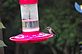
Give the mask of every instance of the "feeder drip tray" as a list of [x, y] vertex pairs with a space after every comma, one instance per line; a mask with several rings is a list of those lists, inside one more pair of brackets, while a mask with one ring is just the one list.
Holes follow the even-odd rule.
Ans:
[[54, 35], [41, 32], [32, 32], [34, 33], [30, 32], [32, 33], [23, 33], [16, 36], [15, 36], [8, 38], [12, 41], [19, 43], [28, 43], [26, 42], [31, 43], [35, 43], [44, 41], [49, 40], [47, 39], [54, 37], [52, 36]]

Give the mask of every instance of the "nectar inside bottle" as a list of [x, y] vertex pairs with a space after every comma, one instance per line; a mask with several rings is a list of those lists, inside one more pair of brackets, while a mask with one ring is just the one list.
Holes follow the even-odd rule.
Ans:
[[22, 23], [22, 31], [25, 32], [30, 32], [39, 31], [39, 26], [38, 15], [38, 11], [37, 4], [22, 4], [20, 5], [21, 9], [21, 13]]

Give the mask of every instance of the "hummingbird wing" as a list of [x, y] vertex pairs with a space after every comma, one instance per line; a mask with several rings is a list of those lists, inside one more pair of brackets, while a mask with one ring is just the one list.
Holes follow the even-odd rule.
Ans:
[[57, 34], [53, 29], [52, 31], [55, 36]]

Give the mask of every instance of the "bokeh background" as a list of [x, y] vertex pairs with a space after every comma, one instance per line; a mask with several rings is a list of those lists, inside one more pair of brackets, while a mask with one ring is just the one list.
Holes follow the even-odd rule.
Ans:
[[77, 2], [80, 4], [82, 4], [81, 2], [82, 2], [81, 0], [39, 0], [38, 8], [39, 14], [39, 18], [40, 28], [41, 28], [40, 30], [44, 32], [48, 32], [44, 29], [48, 26], [51, 26], [57, 33], [57, 35], [56, 36], [52, 38], [47, 41], [39, 43], [32, 44], [31, 43], [29, 47], [29, 44], [23, 44], [19, 47], [20, 49], [19, 51], [15, 51], [17, 50], [17, 46], [19, 46], [17, 44], [10, 41], [9, 38], [10, 37], [14, 35], [17, 35], [21, 33], [21, 23], [20, 10], [20, 6], [18, 0], [0, 0], [0, 18], [3, 24], [6, 28], [7, 29], [3, 29], [3, 40], [7, 46], [6, 48], [5, 46], [5, 54], [15, 54], [19, 52], [22, 52], [18, 54], [79, 54], [80, 49], [79, 48], [79, 44], [78, 44], [80, 40], [81, 42], [82, 38], [82, 14], [76, 11], [74, 7], [74, 3]]

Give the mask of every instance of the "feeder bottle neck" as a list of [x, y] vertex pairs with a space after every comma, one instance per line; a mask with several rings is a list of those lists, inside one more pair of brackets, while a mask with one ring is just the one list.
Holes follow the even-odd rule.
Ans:
[[19, 0], [19, 4], [37, 4], [38, 2], [38, 0]]

